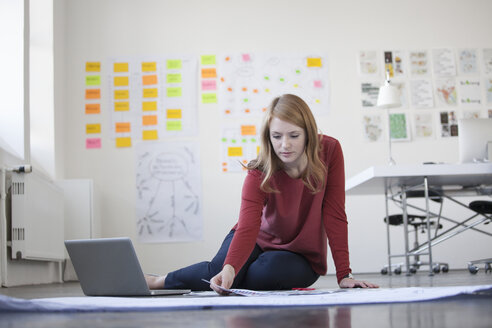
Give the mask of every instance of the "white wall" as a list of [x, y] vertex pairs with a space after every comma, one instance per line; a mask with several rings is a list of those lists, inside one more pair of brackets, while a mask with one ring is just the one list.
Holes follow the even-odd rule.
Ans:
[[[387, 163], [387, 143], [365, 143], [361, 130], [360, 87], [356, 64], [356, 51], [361, 50], [403, 49], [447, 47], [490, 47], [492, 1], [476, 0], [348, 1], [308, 0], [304, 1], [256, 0], [245, 2], [218, 0], [209, 1], [95, 0], [71, 0], [62, 4], [55, 1], [55, 30], [64, 28], [65, 38], [58, 49], [55, 45], [55, 53], [64, 53], [64, 62], [55, 61], [55, 70], [64, 71], [63, 82], [58, 81], [62, 75], [55, 75], [55, 85], [63, 84], [66, 91], [63, 102], [64, 124], [64, 178], [92, 178], [99, 191], [103, 236], [127, 236], [136, 238], [134, 149], [115, 149], [109, 138], [108, 129], [103, 132], [103, 148], [99, 151], [85, 151], [84, 109], [84, 66], [86, 61], [104, 60], [111, 56], [144, 55], [175, 53], [207, 54], [225, 51], [272, 52], [326, 52], [330, 55], [332, 107], [330, 115], [317, 119], [322, 131], [339, 139], [344, 149], [347, 178], [369, 166]], [[237, 220], [243, 174], [222, 174], [219, 169], [220, 150], [218, 145], [221, 117], [216, 107], [199, 107], [199, 117], [203, 194], [204, 240], [200, 242], [167, 244], [136, 244], [137, 251], [145, 271], [160, 273], [212, 257], [225, 234]], [[379, 271], [385, 262], [386, 246], [383, 222], [384, 204], [382, 196], [348, 197], [347, 212], [349, 216], [351, 258], [355, 272]], [[419, 163], [425, 161], [457, 162], [457, 139], [436, 140], [394, 144], [393, 156], [398, 163]], [[441, 248], [441, 259], [451, 262], [452, 267], [464, 267], [469, 258], [491, 256], [487, 252], [479, 249], [470, 254], [462, 245], [477, 241], [490, 250], [491, 242], [471, 233], [467, 237]], [[103, 128], [109, 124], [107, 100], [103, 94]], [[329, 272], [334, 272], [330, 262]]]

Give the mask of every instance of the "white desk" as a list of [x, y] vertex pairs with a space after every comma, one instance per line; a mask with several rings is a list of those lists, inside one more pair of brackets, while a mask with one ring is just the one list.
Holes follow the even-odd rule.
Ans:
[[[432, 246], [469, 229], [475, 230], [491, 236], [492, 234], [479, 230], [475, 226], [491, 219], [485, 217], [470, 224], [466, 223], [480, 214], [476, 214], [464, 220], [458, 221], [441, 216], [443, 218], [455, 224], [452, 228], [431, 238], [430, 231], [430, 217], [438, 215], [429, 211], [429, 190], [436, 191], [441, 195], [465, 207], [469, 207], [452, 198], [459, 195], [477, 195], [492, 194], [492, 163], [471, 163], [467, 164], [429, 164], [374, 166], [367, 169], [346, 181], [346, 195], [361, 195], [384, 194], [386, 201], [386, 217], [388, 217], [388, 200], [392, 200], [401, 204], [403, 212], [405, 240], [405, 255], [392, 255], [390, 250], [389, 229], [389, 222], [387, 222], [388, 264], [389, 273], [391, 274], [391, 257], [405, 257], [407, 274], [410, 272], [409, 257], [417, 255], [429, 255], [429, 273], [433, 275]], [[411, 250], [408, 245], [408, 220], [406, 192], [415, 189], [423, 190], [425, 195], [426, 207], [424, 211], [427, 217], [427, 226], [428, 238], [427, 242]], [[415, 206], [409, 206], [418, 210]], [[421, 253], [426, 250], [429, 253]]]

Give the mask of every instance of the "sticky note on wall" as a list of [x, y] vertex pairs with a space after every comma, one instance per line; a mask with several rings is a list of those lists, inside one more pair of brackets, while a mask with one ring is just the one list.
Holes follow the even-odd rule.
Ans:
[[86, 124], [86, 134], [94, 134], [101, 133], [101, 124], [97, 123], [98, 124]]
[[256, 126], [254, 125], [242, 125], [241, 128], [241, 135], [245, 136], [247, 135], [249, 136], [254, 135], [252, 136], [256, 135]]
[[143, 75], [142, 78], [142, 84], [145, 85], [154, 85], [158, 83], [158, 80], [157, 75]]
[[319, 58], [307, 58], [307, 67], [322, 67], [322, 62], [321, 58], [317, 57]]
[[153, 72], [157, 71], [157, 63], [155, 62], [142, 62], [141, 69], [142, 67], [142, 72]]
[[129, 84], [129, 77], [127, 76], [115, 76], [114, 79], [114, 86], [128, 86]]
[[166, 112], [166, 118], [171, 119], [181, 119], [182, 117], [182, 110], [180, 109], [167, 109]]
[[118, 122], [116, 123], [115, 124], [115, 132], [120, 133], [124, 133], [129, 132], [131, 131], [131, 127], [130, 122]]
[[239, 157], [243, 156], [243, 148], [241, 147], [228, 147], [228, 156], [231, 157]]
[[118, 137], [120, 138], [116, 138], [115, 143], [117, 148], [127, 147], [131, 147], [132, 143], [131, 142], [131, 138], [129, 137]]
[[158, 119], [157, 120], [157, 115], [145, 115], [143, 116], [142, 117], [142, 124], [145, 126], [153, 125], [157, 125]]
[[86, 104], [85, 105], [85, 113], [88, 114], [98, 114], [101, 112], [100, 108], [100, 104], [98, 103], [88, 103]]
[[123, 102], [115, 102], [114, 105], [114, 111], [129, 111], [130, 109], [130, 103], [127, 101]]
[[100, 85], [100, 76], [98, 75], [87, 75], [86, 78], [86, 86], [96, 86]]
[[169, 131], [182, 131], [182, 124], [181, 120], [170, 120], [166, 122], [166, 130]]
[[116, 73], [129, 72], [129, 64], [127, 63], [114, 63], [113, 66], [113, 71]]
[[142, 139], [145, 140], [157, 140], [158, 138], [158, 131], [156, 130], [146, 130], [142, 131]]
[[201, 58], [201, 65], [215, 65], [216, 63], [216, 56], [214, 55], [202, 55]]
[[100, 72], [101, 70], [101, 66], [100, 62], [86, 62], [86, 72]]
[[86, 89], [85, 92], [85, 99], [100, 99], [101, 97], [100, 89]]
[[101, 147], [101, 138], [87, 138], [86, 141], [86, 149], [100, 149]]
[[157, 111], [157, 101], [146, 101], [142, 102], [142, 110], [145, 111]]

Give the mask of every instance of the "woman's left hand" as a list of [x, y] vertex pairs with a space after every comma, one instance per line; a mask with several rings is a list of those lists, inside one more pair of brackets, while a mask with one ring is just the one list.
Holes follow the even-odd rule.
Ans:
[[379, 286], [375, 284], [366, 281], [358, 280], [350, 278], [345, 278], [341, 280], [339, 284], [340, 288], [379, 288]]

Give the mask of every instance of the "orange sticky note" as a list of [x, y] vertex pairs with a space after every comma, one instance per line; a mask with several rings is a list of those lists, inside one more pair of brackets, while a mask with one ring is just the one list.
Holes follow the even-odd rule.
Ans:
[[115, 73], [128, 72], [129, 70], [129, 64], [127, 63], [115, 63], [114, 62], [113, 69]]
[[142, 139], [145, 140], [157, 140], [158, 138], [158, 131], [156, 130], [146, 130], [142, 131]]
[[129, 77], [127, 76], [115, 76], [114, 79], [114, 86], [128, 86], [129, 84]]
[[157, 70], [157, 66], [156, 62], [142, 62], [142, 72], [155, 72]]
[[241, 135], [245, 136], [248, 135], [256, 135], [256, 126], [254, 125], [242, 125], [241, 128]]
[[241, 147], [228, 147], [228, 156], [233, 157], [238, 157], [243, 156], [243, 148]]
[[202, 78], [215, 78], [217, 77], [216, 70], [215, 68], [202, 68], [201, 70], [201, 74]]
[[100, 104], [98, 103], [92, 103], [88, 104], [85, 104], [85, 113], [88, 114], [99, 114], [100, 112]]
[[307, 67], [322, 67], [322, 62], [321, 58], [307, 58]]
[[153, 125], [157, 125], [157, 115], [145, 115], [143, 116], [142, 117], [142, 124], [145, 126]]
[[99, 124], [86, 124], [86, 134], [94, 134], [101, 133], [101, 124], [97, 123]]
[[128, 111], [130, 110], [130, 106], [128, 101], [124, 102], [115, 102], [114, 105], [114, 111]]
[[158, 96], [158, 89], [156, 88], [144, 88], [143, 91], [143, 98], [157, 98]]
[[157, 75], [143, 75], [142, 78], [142, 84], [145, 85], [154, 85], [158, 83]]
[[157, 101], [146, 101], [142, 102], [142, 110], [145, 111], [157, 111]]
[[101, 66], [100, 62], [86, 62], [86, 72], [100, 72], [101, 68]]
[[120, 137], [116, 138], [116, 147], [120, 148], [123, 147], [131, 147], [131, 138], [129, 137]]
[[182, 117], [182, 113], [181, 109], [167, 109], [166, 112], [166, 118], [169, 119], [181, 119]]
[[121, 89], [123, 90], [114, 90], [114, 99], [129, 99], [129, 90], [125, 89]]
[[131, 130], [130, 122], [119, 122], [115, 123], [115, 130], [117, 133], [121, 133], [130, 132]]
[[100, 89], [86, 89], [85, 92], [85, 99], [100, 99], [101, 97]]

